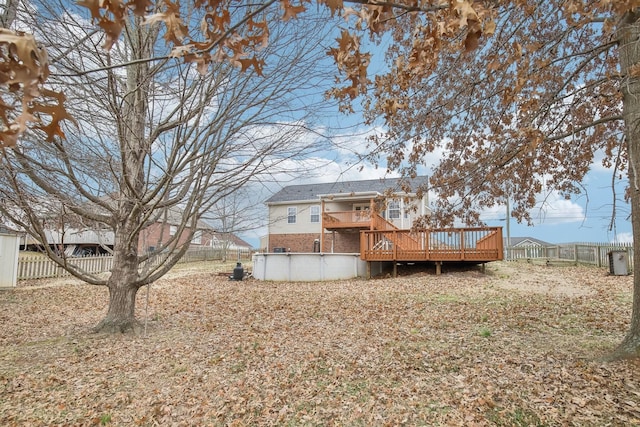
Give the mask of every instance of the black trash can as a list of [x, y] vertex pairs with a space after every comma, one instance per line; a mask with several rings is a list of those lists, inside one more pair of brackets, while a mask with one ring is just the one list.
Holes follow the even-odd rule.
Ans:
[[233, 273], [233, 277], [232, 275], [233, 280], [239, 280], [239, 281], [243, 280], [244, 272], [243, 268], [240, 262], [238, 262], [236, 267], [234, 268]]

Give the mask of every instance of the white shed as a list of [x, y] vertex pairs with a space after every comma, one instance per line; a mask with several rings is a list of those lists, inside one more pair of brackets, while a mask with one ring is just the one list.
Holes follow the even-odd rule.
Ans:
[[18, 263], [18, 256], [20, 240], [19, 235], [5, 232], [0, 232], [0, 288], [15, 287], [17, 283]]

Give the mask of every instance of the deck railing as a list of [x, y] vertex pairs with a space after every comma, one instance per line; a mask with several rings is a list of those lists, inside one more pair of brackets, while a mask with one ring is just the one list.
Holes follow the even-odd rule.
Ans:
[[360, 211], [323, 212], [324, 228], [341, 228], [368, 227], [374, 230], [390, 231], [399, 229], [393, 223], [387, 220], [377, 213], [373, 213], [368, 210], [364, 210]]
[[405, 230], [379, 231], [365, 231], [361, 233], [361, 259], [369, 261], [399, 260], [412, 261], [476, 261], [481, 262], [499, 260], [503, 259], [502, 227], [479, 227], [477, 228], [466, 228], [434, 229], [416, 232]]
[[323, 212], [324, 228], [347, 228], [356, 226], [359, 227], [369, 227], [371, 220], [371, 216], [370, 211], [366, 210], [360, 211], [347, 211]]
[[375, 230], [379, 230], [383, 231], [387, 230], [389, 231], [398, 229], [394, 224], [388, 221], [378, 214], [376, 214], [372, 216], [372, 229]]

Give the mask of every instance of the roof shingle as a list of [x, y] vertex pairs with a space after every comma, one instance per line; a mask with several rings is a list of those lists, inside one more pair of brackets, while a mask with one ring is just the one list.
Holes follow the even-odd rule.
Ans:
[[[312, 201], [317, 200], [320, 195], [327, 194], [343, 194], [369, 192], [376, 192], [383, 193], [389, 190], [401, 192], [401, 184], [404, 182], [402, 178], [387, 178], [385, 179], [379, 179], [325, 183], [293, 185], [285, 187], [265, 201], [266, 204], [295, 201]], [[414, 191], [421, 186], [426, 188], [428, 181], [428, 177], [423, 176], [408, 180], [411, 189]]]

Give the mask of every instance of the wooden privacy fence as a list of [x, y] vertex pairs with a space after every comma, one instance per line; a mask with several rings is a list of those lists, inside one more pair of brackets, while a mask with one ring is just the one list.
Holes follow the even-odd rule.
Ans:
[[[44, 255], [33, 255], [18, 258], [18, 280], [64, 277], [71, 274]], [[215, 248], [197, 248], [199, 249], [190, 250], [177, 262], [182, 263], [202, 261], [247, 259], [251, 258], [252, 253], [250, 249], [230, 249], [225, 252], [224, 250]], [[101, 273], [110, 271], [113, 265], [113, 256], [109, 255], [101, 255], [97, 256], [92, 256], [68, 258], [67, 262], [74, 265], [87, 272], [93, 274]]]
[[629, 271], [633, 271], [633, 248], [632, 243], [617, 244], [607, 243], [577, 243], [575, 244], [568, 244], [544, 246], [536, 246], [538, 245], [510, 247], [505, 248], [505, 260], [532, 259], [544, 259], [570, 261], [577, 263], [593, 265], [599, 267], [609, 267], [609, 253], [619, 251], [627, 253], [628, 265]]

